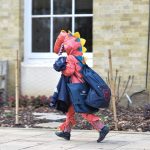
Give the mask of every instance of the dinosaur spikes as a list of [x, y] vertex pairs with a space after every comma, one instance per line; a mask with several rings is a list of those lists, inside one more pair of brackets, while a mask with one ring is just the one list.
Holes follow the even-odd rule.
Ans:
[[86, 40], [82, 38], [81, 38], [80, 37], [81, 45], [84, 46], [86, 42]]
[[87, 50], [86, 47], [82, 47], [82, 51], [84, 54]]
[[80, 33], [79, 32], [75, 32], [73, 35], [74, 37], [79, 38], [80, 38]]

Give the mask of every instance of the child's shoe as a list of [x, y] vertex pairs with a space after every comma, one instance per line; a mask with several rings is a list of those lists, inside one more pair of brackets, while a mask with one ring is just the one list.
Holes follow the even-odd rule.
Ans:
[[65, 132], [61, 131], [62, 132], [55, 132], [55, 134], [59, 137], [63, 138], [67, 140], [70, 140], [70, 136], [71, 136], [69, 132]]
[[100, 132], [99, 130], [99, 137], [97, 141], [98, 143], [102, 141], [102, 139], [103, 141], [105, 137], [109, 132], [109, 127], [108, 126], [104, 126], [101, 130]]

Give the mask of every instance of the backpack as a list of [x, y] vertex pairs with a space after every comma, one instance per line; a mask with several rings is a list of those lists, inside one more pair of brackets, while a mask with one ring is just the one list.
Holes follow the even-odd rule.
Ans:
[[111, 96], [111, 91], [109, 87], [101, 77], [92, 69], [86, 64], [83, 64], [80, 59], [79, 60], [76, 56], [76, 58], [80, 63], [82, 67], [81, 72], [81, 73], [83, 76], [84, 81], [90, 86], [90, 89], [86, 98], [86, 100], [85, 100], [88, 105], [95, 108], [104, 108], [108, 107], [110, 102]]

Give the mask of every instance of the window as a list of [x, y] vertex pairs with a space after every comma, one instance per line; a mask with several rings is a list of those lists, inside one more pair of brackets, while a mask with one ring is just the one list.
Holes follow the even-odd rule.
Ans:
[[92, 33], [93, 11], [93, 1], [91, 0], [24, 0], [25, 4], [25, 19], [24, 23], [25, 33], [25, 57], [30, 59], [35, 58], [49, 58], [54, 56], [53, 51], [53, 49], [54, 43], [59, 33], [62, 29], [68, 31], [69, 29], [73, 33], [77, 31], [79, 31], [81, 35], [81, 37], [86, 39], [87, 41], [85, 47], [87, 48], [87, 52], [92, 52]]

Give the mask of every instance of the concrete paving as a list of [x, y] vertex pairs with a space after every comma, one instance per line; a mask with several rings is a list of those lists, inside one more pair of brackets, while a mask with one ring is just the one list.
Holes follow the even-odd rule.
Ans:
[[99, 143], [95, 142], [98, 137], [98, 133], [94, 130], [73, 130], [72, 133], [71, 140], [67, 141], [56, 136], [55, 133], [56, 130], [45, 129], [37, 128], [32, 129], [12, 128], [0, 128], [0, 150], [53, 150], [150, 150], [150, 132], [145, 133], [125, 132], [110, 132], [107, 136], [103, 142]]
[[34, 112], [33, 114], [36, 119], [45, 119], [49, 120], [58, 121], [66, 118], [66, 115], [62, 115], [62, 113], [60, 116], [60, 113], [52, 113], [54, 112], [48, 113], [38, 113]]
[[60, 122], [63, 122], [66, 117], [66, 115], [63, 115], [55, 112], [55, 113], [50, 112], [52, 113], [36, 113], [34, 112], [33, 114], [36, 120], [40, 120], [38, 119], [42, 120], [46, 120], [45, 119], [50, 122], [46, 123], [40, 123], [33, 125], [36, 127], [49, 128], [53, 129], [57, 129], [58, 125], [59, 127]]

